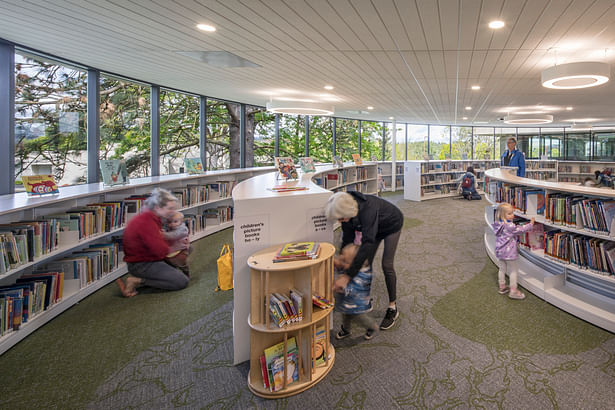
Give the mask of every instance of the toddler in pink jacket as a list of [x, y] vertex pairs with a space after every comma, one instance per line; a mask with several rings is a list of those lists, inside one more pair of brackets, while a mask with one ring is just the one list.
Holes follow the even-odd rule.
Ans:
[[[498, 276], [500, 294], [508, 294], [511, 299], [524, 299], [525, 295], [517, 289], [517, 285], [518, 265], [517, 261], [518, 257], [517, 240], [517, 235], [531, 230], [535, 221], [533, 217], [529, 224], [518, 226], [513, 223], [514, 215], [514, 210], [511, 204], [505, 203], [500, 203], [497, 208], [495, 218], [495, 222], [492, 227], [496, 237], [496, 257], [500, 260]], [[506, 286], [505, 275], [507, 271], [509, 275], [510, 287]]]

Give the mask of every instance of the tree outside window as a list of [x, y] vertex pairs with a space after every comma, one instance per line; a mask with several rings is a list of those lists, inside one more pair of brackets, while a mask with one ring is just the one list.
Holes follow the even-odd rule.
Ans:
[[378, 161], [382, 161], [382, 145], [383, 141], [382, 136], [383, 122], [365, 121], [361, 121], [361, 157], [367, 160], [371, 160], [375, 158]]
[[309, 130], [309, 156], [313, 158], [315, 162], [322, 163], [331, 162], [332, 133], [332, 118], [327, 116], [310, 116], [309, 119], [310, 123]]
[[[355, 120], [338, 118], [336, 121], [336, 155], [340, 157], [344, 161], [352, 161], [352, 153], [358, 153], [358, 137], [359, 121]], [[327, 162], [331, 162], [330, 158]]]
[[177, 174], [184, 165], [184, 158], [200, 158], [199, 144], [200, 140], [199, 125], [200, 119], [200, 101], [199, 97], [189, 95], [168, 90], [161, 90], [160, 97], [160, 146], [161, 174]]
[[429, 126], [429, 144], [430, 154], [434, 160], [442, 160], [450, 158], [450, 126]]

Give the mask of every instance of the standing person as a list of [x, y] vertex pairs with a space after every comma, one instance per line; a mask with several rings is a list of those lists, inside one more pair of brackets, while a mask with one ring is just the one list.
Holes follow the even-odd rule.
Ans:
[[[498, 205], [493, 226], [492, 225], [496, 238], [496, 256], [500, 261], [498, 276], [500, 294], [507, 294], [512, 299], [524, 299], [525, 295], [519, 291], [517, 286], [518, 262], [517, 236], [522, 233], [530, 231], [534, 225], [535, 219], [532, 217], [530, 223], [520, 226], [513, 224], [514, 214], [513, 206], [505, 202]], [[510, 287], [506, 286], [505, 273], [508, 271]]]
[[524, 156], [522, 152], [516, 149], [517, 140], [513, 137], [509, 137], [507, 141], [507, 145], [508, 149], [504, 151], [501, 157], [501, 165], [506, 166], [517, 167], [517, 176], [525, 177], [525, 160]]
[[168, 290], [177, 290], [185, 288], [188, 284], [188, 277], [178, 269], [165, 262], [165, 257], [170, 253], [177, 250], [188, 249], [190, 243], [186, 240], [177, 243], [170, 247], [162, 233], [162, 220], [170, 218], [176, 212], [178, 204], [177, 198], [168, 191], [157, 187], [144, 202], [145, 209], [131, 220], [125, 228], [123, 236], [124, 260], [128, 266], [128, 271], [132, 276], [127, 277], [125, 283], [121, 278], [116, 281], [124, 297], [131, 297], [136, 295], [138, 286], [148, 286]]
[[460, 181], [460, 189], [462, 194], [465, 199], [472, 200], [480, 200], [481, 198], [477, 191], [477, 179], [473, 167], [469, 166], [465, 174], [461, 176]]
[[339, 292], [343, 290], [353, 277], [357, 275], [363, 264], [367, 260], [371, 264], [380, 243], [384, 239], [384, 249], [382, 259], [382, 266], [389, 298], [389, 304], [385, 316], [380, 325], [380, 329], [385, 330], [392, 327], [399, 315], [396, 303], [396, 275], [394, 267], [394, 259], [404, 219], [402, 212], [396, 206], [381, 198], [353, 191], [348, 193], [344, 192], [338, 192], [332, 195], [325, 207], [325, 212], [328, 219], [340, 221], [342, 228], [342, 248], [349, 244], [354, 242], [357, 236], [361, 235], [361, 243], [356, 256], [344, 274], [340, 275], [334, 283], [334, 289]]

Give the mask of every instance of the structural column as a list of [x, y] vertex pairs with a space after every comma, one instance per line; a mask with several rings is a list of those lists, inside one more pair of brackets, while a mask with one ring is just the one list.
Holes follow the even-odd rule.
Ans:
[[200, 100], [200, 106], [199, 129], [199, 139], [200, 155], [201, 161], [203, 165], [204, 170], [208, 169], [207, 168], [207, 97], [201, 95]]
[[150, 129], [150, 135], [151, 137], [150, 146], [151, 176], [160, 176], [160, 86], [151, 86], [150, 97], [151, 118]]
[[0, 40], [0, 150], [3, 154], [5, 161], [0, 161], [0, 194], [7, 194], [14, 193], [15, 189], [14, 181], [15, 177], [14, 161], [15, 155], [15, 121], [14, 116], [15, 94], [15, 47], [11, 44]]
[[100, 140], [100, 75], [99, 71], [90, 68], [87, 73], [87, 183], [99, 183], [99, 162]]

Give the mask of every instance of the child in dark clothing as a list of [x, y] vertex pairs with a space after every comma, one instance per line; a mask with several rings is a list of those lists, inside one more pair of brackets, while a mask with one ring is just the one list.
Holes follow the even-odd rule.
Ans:
[[[376, 329], [376, 322], [366, 314], [372, 310], [372, 300], [370, 296], [372, 276], [372, 270], [367, 260], [364, 265], [348, 284], [342, 293], [336, 292], [336, 299], [335, 308], [343, 314], [343, 322], [340, 330], [336, 335], [336, 339], [343, 339], [350, 336], [351, 324], [353, 320], [359, 321], [365, 328], [366, 330], [364, 337], [367, 341], [374, 336]], [[347, 269], [351, 264], [358, 251], [359, 246], [354, 244], [349, 244], [342, 249], [339, 256], [335, 257], [335, 264], [336, 268], [343, 270]]]

